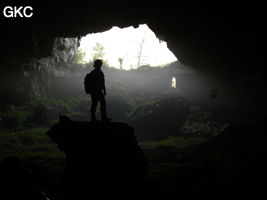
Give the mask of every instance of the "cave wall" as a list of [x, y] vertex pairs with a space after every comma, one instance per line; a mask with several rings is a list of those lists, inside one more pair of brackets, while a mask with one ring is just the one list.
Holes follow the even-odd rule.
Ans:
[[[11, 57], [7, 57], [1, 60], [1, 69], [0, 67], [1, 75], [0, 83], [1, 95], [1, 109], [11, 104], [19, 104], [27, 100], [34, 98], [45, 97], [51, 95], [51, 91], [56, 78], [59, 77], [64, 76], [64, 71], [70, 67], [74, 55], [78, 47], [79, 43], [79, 38], [69, 38], [55, 37], [52, 46], [50, 50], [51, 54], [47, 56], [36, 56], [28, 57], [21, 59], [13, 55]], [[35, 48], [37, 49], [38, 44], [35, 44]]]

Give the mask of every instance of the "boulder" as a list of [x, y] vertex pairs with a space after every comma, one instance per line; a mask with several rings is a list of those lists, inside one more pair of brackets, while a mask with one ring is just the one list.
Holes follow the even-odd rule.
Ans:
[[169, 136], [177, 136], [181, 127], [182, 127], [185, 122], [190, 111], [190, 104], [188, 100], [182, 97], [175, 97], [171, 98], [169, 97], [156, 101], [147, 103], [137, 108], [131, 115], [128, 119], [129, 124], [135, 127], [137, 139], [141, 141], [148, 140], [159, 140], [167, 138]]
[[62, 185], [62, 191], [66, 199], [82, 199], [96, 195], [100, 197], [107, 194], [114, 197], [121, 196], [127, 193], [137, 194], [144, 181], [147, 170], [147, 161], [142, 151], [138, 145], [134, 135], [134, 129], [123, 123], [115, 122], [87, 122], [73, 121], [66, 117], [61, 115], [60, 121], [47, 131], [47, 135], [51, 137], [58, 145], [59, 149], [65, 152], [67, 158], [66, 167], [63, 174]]

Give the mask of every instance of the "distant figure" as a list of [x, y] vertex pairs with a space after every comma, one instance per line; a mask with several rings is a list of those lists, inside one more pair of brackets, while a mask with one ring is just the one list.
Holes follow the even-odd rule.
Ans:
[[107, 117], [106, 107], [106, 103], [105, 98], [106, 94], [105, 81], [104, 74], [101, 69], [101, 68], [103, 61], [100, 59], [96, 59], [94, 63], [94, 68], [96, 68], [86, 75], [84, 82], [85, 88], [86, 93], [91, 95], [91, 100], [92, 100], [90, 112], [91, 112], [91, 121], [95, 122], [99, 120], [97, 120], [95, 114], [96, 112], [96, 108], [98, 104], [99, 101], [100, 103], [100, 109], [102, 121], [110, 121], [111, 119]]

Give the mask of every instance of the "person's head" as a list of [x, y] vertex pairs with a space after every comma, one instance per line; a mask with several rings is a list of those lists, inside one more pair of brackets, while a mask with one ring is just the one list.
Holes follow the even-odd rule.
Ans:
[[97, 58], [94, 62], [94, 68], [96, 69], [100, 69], [102, 65], [103, 61], [104, 60], [98, 59]]

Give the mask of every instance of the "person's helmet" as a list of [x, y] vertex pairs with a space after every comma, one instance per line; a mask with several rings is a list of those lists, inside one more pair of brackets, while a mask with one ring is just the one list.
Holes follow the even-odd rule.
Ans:
[[103, 60], [101, 59], [96, 59], [94, 62], [94, 67], [97, 68], [102, 66]]

